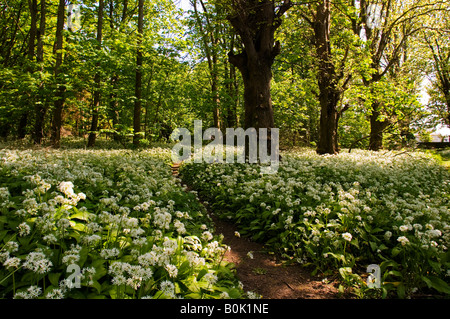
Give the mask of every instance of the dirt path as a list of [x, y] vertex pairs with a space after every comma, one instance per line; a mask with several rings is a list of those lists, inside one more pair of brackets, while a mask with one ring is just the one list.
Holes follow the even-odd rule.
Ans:
[[[338, 298], [338, 291], [332, 283], [324, 283], [321, 279], [312, 277], [308, 271], [299, 265], [283, 265], [275, 254], [270, 254], [265, 250], [263, 245], [235, 235], [236, 227], [232, 224], [220, 219], [208, 210], [211, 217], [215, 225], [215, 231], [217, 235], [223, 234], [224, 238], [223, 243], [227, 245], [231, 248], [225, 255], [224, 260], [235, 264], [236, 268], [237, 276], [244, 286], [244, 290], [254, 292], [266, 299], [334, 299]], [[178, 178], [178, 172], [179, 164], [172, 164], [172, 170], [173, 176]], [[189, 191], [191, 187], [184, 185]], [[250, 251], [252, 255], [251, 259], [248, 254]]]
[[[241, 237], [235, 235], [236, 228], [233, 224], [221, 220], [212, 214], [210, 214], [215, 224], [216, 234], [223, 234], [224, 238], [223, 242], [231, 248], [226, 254], [224, 259], [236, 265], [237, 276], [244, 286], [244, 291], [252, 291], [261, 295], [266, 299], [333, 299], [338, 298], [338, 292], [332, 283], [323, 283], [321, 279], [313, 278], [308, 271], [298, 265], [291, 265], [287, 266], [282, 264], [275, 255], [267, 253], [262, 245]], [[253, 258], [248, 257], [248, 252], [252, 252]]]

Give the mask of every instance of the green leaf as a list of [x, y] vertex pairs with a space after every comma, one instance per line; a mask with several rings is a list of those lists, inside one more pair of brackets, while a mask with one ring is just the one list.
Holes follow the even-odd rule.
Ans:
[[208, 270], [205, 268], [204, 268], [201, 270], [200, 271], [197, 277], [197, 281], [200, 281], [202, 277], [208, 273]]
[[96, 289], [99, 295], [100, 293], [101, 295], [102, 288], [101, 284], [98, 281], [94, 280], [92, 284], [93, 287], [96, 288]]
[[82, 268], [87, 259], [89, 251], [87, 247], [82, 247], [79, 253], [80, 258], [78, 262], [78, 265]]
[[398, 277], [401, 277], [399, 278], [403, 277], [402, 273], [398, 271], [394, 270], [392, 270], [390, 271], [386, 274], [391, 275]]
[[404, 284], [401, 284], [397, 286], [397, 293], [400, 299], [404, 299], [406, 295], [405, 286]]
[[200, 293], [196, 292], [192, 293], [190, 293], [185, 296], [186, 299], [201, 299], [202, 297], [202, 295]]
[[61, 274], [62, 273], [50, 273], [48, 276], [48, 278], [50, 282], [53, 286], [58, 287], [59, 285], [59, 278]]
[[[0, 231], [0, 241], [3, 240], [3, 237], [4, 239], [7, 234], [8, 232], [7, 230], [4, 230]], [[2, 216], [5, 217], [7, 216]]]
[[436, 290], [439, 292], [443, 293], [450, 294], [450, 287], [446, 282], [439, 278], [435, 276], [431, 276], [425, 277], [427, 276], [422, 276], [422, 280], [426, 283], [428, 287]]
[[85, 231], [86, 227], [86, 225], [82, 223], [78, 223], [76, 222], [70, 221], [71, 227], [76, 230], [81, 231]]
[[229, 290], [228, 293], [231, 299], [237, 299], [241, 297], [241, 294], [239, 290], [235, 288], [233, 288]]
[[401, 247], [397, 246], [393, 248], [391, 252], [392, 257], [394, 257], [398, 255], [402, 250]]
[[339, 268], [339, 273], [341, 274], [342, 278], [346, 279], [347, 278], [352, 274], [352, 268], [348, 267], [343, 267]]
[[96, 216], [95, 215], [88, 212], [84, 212], [76, 211], [78, 212], [70, 216], [70, 219], [77, 219], [85, 221], [88, 221], [90, 217]]
[[186, 262], [183, 262], [181, 266], [179, 267], [178, 271], [178, 275], [180, 276], [188, 272], [189, 272], [190, 268], [189, 262], [188, 261], [184, 261]]
[[350, 242], [350, 244], [358, 248], [359, 248], [359, 242], [357, 238], [353, 238]]

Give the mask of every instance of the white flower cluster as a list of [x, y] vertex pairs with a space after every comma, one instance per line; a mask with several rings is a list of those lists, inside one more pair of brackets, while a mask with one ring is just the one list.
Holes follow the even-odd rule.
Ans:
[[45, 254], [44, 253], [40, 251], [35, 251], [37, 252], [32, 252], [27, 255], [24, 264], [23, 262], [23, 267], [32, 271], [39, 274], [44, 274], [50, 271], [51, 267], [53, 266], [52, 262], [48, 259], [47, 259]]
[[[202, 277], [211, 287], [219, 281], [217, 274], [208, 275], [221, 259], [224, 249], [215, 239], [205, 222], [205, 218], [192, 194], [186, 192], [172, 176], [165, 160], [170, 157], [170, 150], [153, 149], [140, 152], [118, 151], [12, 151], [0, 150], [0, 170], [6, 170], [19, 181], [26, 180], [28, 188], [21, 194], [14, 193], [14, 188], [0, 187], [0, 212], [6, 214], [15, 228], [7, 231], [16, 236], [18, 241], [12, 240], [0, 248], [0, 276], [5, 276], [12, 288], [21, 278], [30, 282], [30, 287], [23, 286], [14, 294], [18, 298], [65, 298], [74, 293], [73, 283], [62, 274], [51, 276], [52, 271], [60, 272], [65, 267], [80, 267], [79, 274], [74, 275], [85, 286], [106, 295], [111, 289], [103, 289], [107, 284], [116, 287], [114, 297], [123, 297], [131, 291], [151, 289], [153, 294], [159, 289], [168, 297], [180, 297], [185, 291], [175, 294], [175, 288], [172, 282], [191, 275], [191, 280], [195, 279], [201, 269], [208, 269], [208, 273]], [[52, 282], [52, 289], [43, 290], [31, 281], [36, 275], [43, 276]], [[59, 277], [59, 287], [55, 282]], [[17, 197], [22, 199], [18, 205]]]
[[[196, 190], [207, 195], [213, 209], [217, 208], [227, 218], [237, 220], [246, 231], [263, 240], [274, 239], [264, 236], [276, 236], [279, 240], [277, 244], [300, 260], [307, 258], [317, 259], [332, 252], [338, 256], [344, 253], [363, 254], [368, 258], [391, 258], [390, 249], [423, 249], [435, 259], [448, 251], [450, 240], [450, 219], [448, 199], [450, 195], [450, 173], [424, 153], [405, 154], [391, 153], [380, 153], [355, 150], [351, 153], [343, 152], [335, 156], [319, 156], [312, 150], [285, 152], [277, 174], [260, 175], [256, 165], [201, 165], [189, 164], [183, 171]], [[405, 261], [404, 267], [410, 267]], [[441, 266], [441, 272], [447, 271]]]

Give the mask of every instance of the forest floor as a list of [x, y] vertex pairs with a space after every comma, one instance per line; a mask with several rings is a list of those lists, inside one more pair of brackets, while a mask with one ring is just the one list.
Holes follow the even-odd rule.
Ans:
[[[224, 260], [235, 264], [238, 279], [243, 283], [245, 291], [251, 291], [260, 295], [265, 299], [335, 299], [339, 298], [338, 291], [333, 282], [329, 282], [325, 281], [321, 278], [311, 276], [310, 271], [302, 267], [298, 264], [287, 264], [275, 254], [271, 253], [265, 249], [264, 245], [254, 242], [246, 238], [236, 236], [236, 227], [231, 223], [218, 219], [213, 213], [209, 213], [215, 225], [216, 234], [224, 236], [223, 243], [227, 245], [231, 248], [225, 255]], [[247, 256], [250, 251], [253, 258]]]
[[[323, 278], [312, 276], [309, 270], [296, 263], [288, 263], [280, 257], [266, 249], [263, 244], [254, 242], [247, 238], [236, 235], [237, 229], [235, 225], [231, 223], [220, 219], [212, 212], [208, 209], [209, 215], [213, 221], [216, 235], [222, 234], [224, 238], [222, 242], [230, 248], [226, 253], [224, 257], [224, 261], [235, 264], [237, 278], [242, 282], [245, 291], [251, 291], [261, 296], [265, 299], [338, 299], [342, 297], [333, 281], [323, 280]], [[173, 175], [178, 179], [178, 171], [179, 165], [172, 165]], [[190, 185], [185, 185], [187, 190], [191, 190]], [[249, 251], [252, 256], [249, 256]]]

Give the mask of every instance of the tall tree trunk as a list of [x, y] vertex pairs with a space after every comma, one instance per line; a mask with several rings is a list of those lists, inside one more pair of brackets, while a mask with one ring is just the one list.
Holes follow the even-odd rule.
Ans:
[[[25, 5], [25, 1], [19, 2], [19, 7], [16, 14], [15, 12], [12, 13], [9, 20], [10, 30], [6, 28], [2, 31], [1, 38], [4, 40], [0, 43], [1, 57], [2, 55], [3, 66], [10, 66], [15, 63], [11, 60], [12, 54], [12, 50], [16, 42], [19, 33], [17, 32], [19, 28], [23, 10]], [[10, 35], [8, 38], [8, 34]]]
[[[117, 72], [112, 75], [111, 82], [112, 86], [109, 98], [110, 113], [112, 118], [113, 130], [114, 130], [113, 137], [114, 141], [121, 142], [121, 137], [118, 131], [118, 126], [120, 121], [119, 104], [117, 97], [117, 93], [119, 80], [119, 76]], [[114, 0], [110, 0], [109, 13], [110, 22], [110, 26], [111, 30], [117, 29], [119, 33], [127, 17], [128, 5], [128, 0], [123, 0], [123, 5], [122, 14], [120, 20], [119, 25], [114, 25], [114, 4], [117, 2]]]
[[314, 31], [314, 38], [319, 67], [318, 78], [320, 110], [319, 140], [317, 150], [317, 154], [334, 154], [338, 153], [337, 131], [339, 118], [337, 108], [340, 98], [341, 93], [338, 87], [338, 79], [334, 65], [331, 58], [330, 33], [330, 19], [331, 15], [330, 8], [330, 0], [324, 0], [317, 5], [317, 12], [315, 18], [312, 23]]
[[220, 129], [221, 127], [220, 123], [221, 119], [220, 112], [220, 108], [219, 87], [219, 83], [218, 85], [219, 80], [217, 62], [218, 59], [216, 49], [212, 58], [213, 67], [212, 78], [211, 87], [213, 103], [213, 117], [214, 125], [215, 127]]
[[[27, 49], [27, 57], [29, 62], [28, 71], [31, 75], [34, 71], [32, 64], [34, 58], [35, 53], [37, 30], [37, 21], [38, 11], [37, 0], [30, 0], [28, 1], [31, 20]], [[17, 135], [19, 139], [25, 138], [26, 134], [26, 127], [28, 122], [28, 118], [29, 110], [25, 106], [20, 115], [17, 131]], [[29, 99], [28, 103], [32, 106], [35, 102], [34, 92], [27, 92]]]
[[447, 92], [446, 97], [445, 95], [447, 107], [447, 117], [445, 118], [446, 122], [446, 123], [450, 128], [450, 92]]
[[197, 1], [195, 0], [190, 3], [193, 5], [195, 15], [200, 32], [202, 35], [202, 40], [206, 58], [207, 59], [210, 78], [212, 103], [213, 107], [213, 118], [214, 126], [220, 129], [220, 110], [219, 87], [218, 60], [218, 56], [217, 47], [219, 40], [217, 32], [217, 28], [211, 25], [208, 15], [209, 14], [207, 8], [202, 0], [199, 1], [202, 7], [204, 15], [206, 16], [206, 30], [204, 26], [197, 9]]
[[271, 96], [271, 87], [272, 73], [271, 68], [272, 62], [266, 60], [258, 54], [250, 58], [251, 62], [247, 61], [249, 60], [246, 55], [242, 55], [244, 63], [236, 62], [235, 60], [237, 56], [230, 56], [230, 62], [238, 66], [239, 70], [241, 71], [244, 85], [244, 110], [245, 108], [244, 125], [245, 128], [273, 128], [274, 124], [272, 103]]
[[223, 119], [225, 123], [224, 126], [229, 128], [233, 128], [237, 126], [236, 115], [237, 101], [238, 101], [237, 97], [236, 82], [236, 75], [235, 66], [229, 63], [225, 62], [225, 69], [226, 83], [227, 81], [226, 87], [228, 98], [226, 105], [227, 105], [226, 112], [224, 119]]
[[[28, 110], [24, 110], [26, 111], [23, 111], [19, 119], [19, 121], [17, 129], [17, 137], [20, 139], [24, 139], [26, 135], [26, 128], [28, 121]], [[31, 99], [34, 100], [34, 98], [30, 96]]]
[[117, 89], [118, 75], [114, 74], [111, 80], [112, 87], [110, 95], [110, 114], [111, 114], [114, 133], [113, 134], [113, 138], [116, 142], [120, 141], [120, 136], [118, 132], [119, 116], [117, 96]]
[[30, 12], [31, 20], [31, 22], [28, 43], [28, 45], [27, 56], [30, 61], [32, 61], [34, 57], [35, 49], [35, 42], [37, 34], [37, 19], [38, 11], [37, 0], [28, 0]]
[[127, 18], [128, 12], [128, 0], [124, 0], [123, 3], [123, 8], [121, 20], [121, 23], [124, 23], [126, 18]]
[[41, 0], [40, 5], [40, 18], [39, 29], [37, 35], [37, 49], [36, 47], [37, 53], [36, 52], [37, 60], [38, 63], [42, 63], [44, 58], [44, 50], [43, 39], [45, 35], [46, 19], [46, 2], [45, 0]]
[[240, 99], [239, 92], [239, 83], [237, 78], [236, 69], [234, 65], [231, 65], [230, 68], [230, 95], [232, 98], [232, 102], [230, 106], [229, 115], [229, 123], [230, 127], [237, 127], [239, 124], [238, 114], [237, 110], [239, 103]]
[[[40, 97], [41, 99], [40, 103], [35, 103], [34, 107], [35, 119], [33, 135], [33, 139], [35, 144], [41, 144], [43, 136], [44, 122], [46, 111], [45, 99], [41, 93]], [[36, 59], [39, 65], [43, 62], [44, 55], [43, 44], [43, 38], [45, 34], [46, 12], [46, 4], [45, 0], [41, 0], [40, 7], [40, 23], [38, 32], [37, 51], [37, 57]], [[38, 90], [42, 90], [44, 84], [43, 79]], [[43, 69], [43, 65], [41, 65], [41, 72]]]
[[136, 70], [135, 93], [135, 100], [133, 122], [134, 135], [133, 136], [133, 146], [139, 146], [140, 142], [141, 120], [142, 98], [142, 64], [143, 56], [141, 47], [142, 43], [143, 31], [143, 14], [144, 0], [139, 0], [138, 9], [138, 36], [136, 58]]
[[[292, 7], [291, 1], [286, 0], [276, 8], [275, 1], [265, 0], [240, 1], [233, 0], [234, 13], [227, 18], [240, 37], [244, 48], [243, 52], [235, 55], [232, 51], [228, 53], [229, 61], [240, 70], [244, 84], [244, 128], [255, 128], [259, 135], [261, 127], [267, 129], [265, 146], [267, 150], [272, 150], [272, 137], [271, 130], [274, 126], [273, 110], [271, 96], [272, 66], [276, 56], [280, 53], [280, 43], [274, 39], [275, 31], [281, 26], [283, 14]], [[249, 143], [245, 142], [246, 157], [250, 154]], [[259, 137], [259, 143], [263, 142]], [[260, 143], [258, 147], [264, 147]]]
[[[281, 19], [283, 15], [293, 4], [289, 1], [284, 1], [276, 11], [274, 1], [262, 0], [254, 0], [252, 1], [234, 1], [234, 6], [235, 12], [227, 18], [233, 27], [239, 35], [243, 44], [244, 51], [236, 55], [232, 51], [228, 54], [230, 62], [239, 69], [242, 75], [244, 84], [244, 106], [245, 110], [244, 127], [248, 128], [252, 127], [256, 129], [263, 128], [271, 129], [274, 125], [273, 112], [271, 96], [271, 85], [272, 73], [271, 68], [275, 58], [280, 52], [280, 43], [274, 41], [274, 34], [276, 30], [281, 24]], [[268, 137], [270, 144], [270, 133]]]
[[55, 52], [56, 59], [55, 63], [54, 70], [55, 81], [57, 84], [55, 95], [53, 115], [52, 132], [52, 136], [51, 138], [53, 147], [58, 148], [60, 147], [60, 136], [62, 121], [62, 112], [65, 100], [64, 99], [65, 86], [61, 82], [60, 76], [63, 57], [62, 48], [63, 50], [63, 31], [65, 19], [65, 0], [59, 0], [57, 15], [56, 41]]
[[[101, 81], [100, 71], [97, 71], [94, 77], [94, 84], [93, 107], [93, 111], [91, 125], [90, 130], [87, 147], [94, 147], [97, 135], [99, 114]], [[98, 50], [101, 50], [102, 41], [103, 19], [104, 0], [99, 0], [98, 14], [97, 31], [97, 40]], [[101, 67], [100, 66], [99, 61], [97, 64], [97, 68]]]
[[380, 118], [381, 112], [381, 103], [378, 101], [374, 101], [372, 104], [372, 113], [370, 116], [370, 128], [371, 128], [369, 144], [369, 150], [378, 151], [383, 148], [383, 133], [386, 128], [390, 124], [388, 120]]

